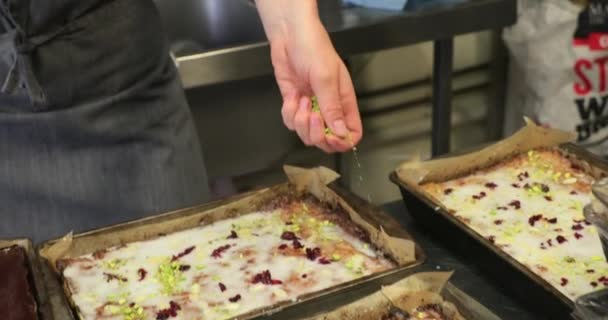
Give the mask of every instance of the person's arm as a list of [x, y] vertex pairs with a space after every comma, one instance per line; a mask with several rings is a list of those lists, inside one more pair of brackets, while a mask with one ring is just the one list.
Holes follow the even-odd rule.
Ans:
[[[350, 76], [343, 62], [335, 51], [330, 39], [319, 18], [316, 0], [256, 0], [256, 4], [264, 25], [265, 32], [269, 40], [271, 48], [271, 58], [277, 82], [283, 98], [282, 114], [285, 125], [291, 130], [295, 130], [306, 145], [315, 145], [326, 152], [347, 151], [359, 142], [362, 136], [362, 127], [354, 90]], [[317, 97], [322, 113], [312, 112], [310, 99], [313, 95]], [[325, 134], [325, 124], [331, 130], [332, 134]]]

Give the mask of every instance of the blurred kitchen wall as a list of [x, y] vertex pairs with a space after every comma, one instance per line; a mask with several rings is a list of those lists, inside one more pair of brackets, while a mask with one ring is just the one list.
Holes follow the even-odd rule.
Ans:
[[[347, 60], [359, 97], [360, 108], [364, 116], [364, 138], [357, 152], [363, 168], [356, 167], [350, 152], [340, 158], [325, 155], [318, 151], [301, 145], [296, 136], [283, 127], [280, 114], [281, 100], [273, 78], [269, 76], [190, 90], [187, 93], [197, 124], [205, 153], [208, 170], [219, 196], [274, 183], [284, 179], [280, 170], [283, 163], [311, 166], [322, 165], [337, 167], [344, 172], [346, 183], [359, 194], [379, 204], [399, 198], [398, 190], [388, 180], [388, 173], [402, 161], [415, 157], [428, 158], [430, 151], [431, 104], [432, 42], [351, 57]], [[487, 107], [491, 105], [488, 64], [491, 59], [492, 33], [485, 32], [460, 36], [455, 39], [453, 115], [453, 150], [478, 144], [486, 141], [485, 120]]]

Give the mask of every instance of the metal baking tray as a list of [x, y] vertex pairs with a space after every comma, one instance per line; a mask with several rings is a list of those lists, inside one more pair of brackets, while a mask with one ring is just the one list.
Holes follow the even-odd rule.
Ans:
[[[399, 187], [408, 213], [413, 217], [416, 222], [443, 242], [446, 246], [475, 261], [484, 273], [503, 288], [516, 297], [541, 319], [571, 319], [571, 314], [574, 308], [574, 303], [550, 284], [506, 253], [495, 246], [482, 236], [443, 209], [433, 200], [418, 190], [401, 181], [394, 171], [390, 175], [390, 180]], [[575, 163], [585, 163], [595, 170], [602, 172], [608, 172], [608, 162], [584, 149], [573, 144], [567, 143], [559, 146], [570, 158]], [[441, 158], [463, 154], [461, 152], [443, 156]]]
[[36, 301], [37, 307], [38, 319], [47, 320], [52, 320], [54, 319], [49, 305], [47, 292], [45, 286], [40, 266], [34, 248], [30, 239], [0, 239], [0, 249], [9, 247], [16, 245], [25, 249], [27, 255], [30, 287]]
[[[392, 283], [413, 272], [414, 268], [420, 265], [426, 260], [426, 256], [420, 247], [416, 243], [415, 248], [415, 260], [410, 264], [341, 284], [327, 289], [302, 296], [296, 301], [290, 301], [281, 303], [232, 318], [241, 320], [250, 319], [265, 319], [269, 317], [273, 319], [287, 319], [280, 313], [283, 309], [304, 304], [312, 306], [330, 296], [340, 296], [346, 299], [354, 295], [348, 293], [354, 290], [361, 294], [368, 294], [377, 289], [379, 285]], [[256, 191], [247, 193], [203, 205], [133, 221], [118, 225], [93, 230], [72, 236], [74, 240], [84, 237], [99, 236], [103, 238], [118, 230], [127, 230], [131, 227], [160, 222], [169, 222], [174, 219], [203, 214], [206, 211], [226, 205], [232, 202], [246, 197], [255, 193]], [[335, 182], [328, 186], [350, 205], [360, 216], [373, 225], [380, 226], [391, 236], [408, 239], [413, 239], [395, 220], [386, 213], [368, 203], [353, 193], [340, 187]], [[47, 260], [40, 257], [43, 272], [47, 288], [51, 297], [51, 306], [55, 319], [77, 320], [79, 317], [66, 296], [63, 286], [61, 277], [50, 267]], [[44, 246], [52, 245], [57, 239], [41, 244], [38, 248], [39, 253]], [[274, 186], [279, 187], [285, 184]]]

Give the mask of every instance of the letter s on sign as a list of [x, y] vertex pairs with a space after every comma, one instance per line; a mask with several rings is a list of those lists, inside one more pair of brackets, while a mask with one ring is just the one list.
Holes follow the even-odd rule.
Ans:
[[589, 70], [592, 68], [592, 64], [589, 60], [583, 59], [578, 59], [575, 64], [574, 71], [577, 77], [574, 84], [574, 90], [577, 95], [584, 95], [590, 92], [592, 88], [591, 82], [584, 73], [583, 69]]

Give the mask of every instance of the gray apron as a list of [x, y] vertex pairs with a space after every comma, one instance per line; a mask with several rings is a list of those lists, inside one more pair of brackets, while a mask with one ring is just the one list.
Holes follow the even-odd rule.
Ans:
[[198, 138], [176, 70], [171, 60], [156, 8], [151, 0], [0, 0], [1, 25], [0, 48], [0, 238], [23, 236], [39, 241], [62, 235], [72, 230], [80, 231], [198, 204], [207, 200], [208, 187]]

